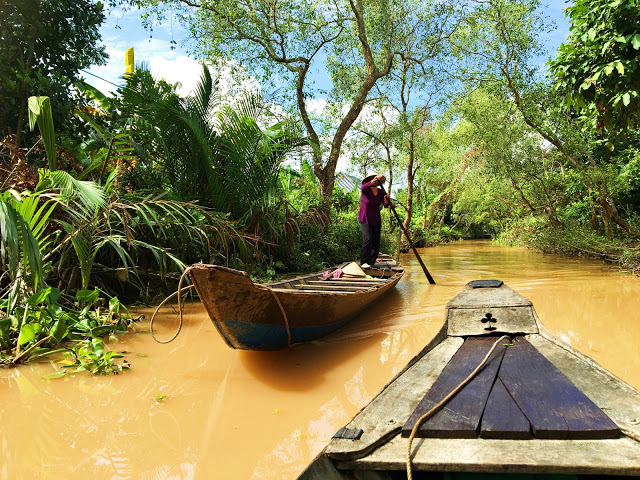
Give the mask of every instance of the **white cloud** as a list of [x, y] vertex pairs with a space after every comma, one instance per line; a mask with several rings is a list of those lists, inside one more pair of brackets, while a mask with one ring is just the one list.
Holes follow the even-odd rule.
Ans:
[[157, 54], [149, 59], [149, 64], [152, 75], [156, 78], [162, 78], [170, 84], [179, 83], [178, 93], [182, 96], [186, 96], [192, 92], [201, 76], [202, 72], [202, 65], [195, 60], [183, 55], [178, 56], [173, 59], [167, 59]]
[[307, 109], [310, 114], [314, 114], [320, 116], [324, 113], [324, 111], [328, 104], [327, 100], [320, 98], [316, 99], [307, 99], [305, 102]]

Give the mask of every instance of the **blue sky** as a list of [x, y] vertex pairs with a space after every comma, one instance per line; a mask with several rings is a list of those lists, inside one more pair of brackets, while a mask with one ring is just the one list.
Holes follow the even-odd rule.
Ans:
[[[121, 84], [123, 80], [125, 51], [130, 47], [134, 47], [136, 63], [144, 62], [148, 64], [156, 78], [163, 78], [171, 83], [179, 82], [182, 86], [180, 93], [187, 94], [191, 91], [199, 79], [202, 68], [196, 59], [188, 55], [189, 45], [188, 33], [178, 25], [176, 20], [169, 17], [163, 24], [154, 26], [153, 31], [145, 30], [140, 17], [140, 11], [135, 9], [125, 12], [119, 9], [114, 9], [108, 12], [106, 21], [101, 28], [102, 40], [110, 57], [106, 65], [92, 67], [87, 70], [91, 75], [85, 75], [86, 81], [105, 93], [112, 92], [116, 87], [112, 84]], [[569, 25], [562, 11], [568, 4], [563, 0], [549, 0], [546, 9], [548, 17], [555, 22], [557, 28], [547, 39], [550, 56], [563, 41], [569, 30]], [[107, 81], [100, 80], [93, 75], [99, 76]], [[173, 39], [176, 43], [172, 44]]]
[[[180, 82], [183, 86], [182, 93], [189, 93], [200, 76], [201, 66], [187, 54], [188, 47], [185, 43], [188, 39], [184, 31], [174, 22], [169, 19], [163, 25], [155, 25], [152, 32], [143, 27], [139, 9], [126, 12], [119, 9], [112, 9], [107, 14], [107, 18], [100, 30], [103, 43], [109, 56], [108, 63], [102, 66], [94, 66], [88, 69], [89, 74], [84, 76], [86, 81], [105, 93], [116, 90], [114, 84], [122, 84], [125, 67], [125, 51], [134, 46], [135, 64], [143, 62], [149, 64], [153, 73], [159, 78], [164, 78], [171, 83]], [[172, 45], [172, 40], [176, 41], [177, 45]], [[101, 77], [104, 81], [96, 77]]]

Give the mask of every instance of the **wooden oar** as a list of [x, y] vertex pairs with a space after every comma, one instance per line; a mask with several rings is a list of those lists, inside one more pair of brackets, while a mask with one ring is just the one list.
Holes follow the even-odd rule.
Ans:
[[[395, 217], [400, 228], [403, 232], [405, 236], [408, 241], [411, 248], [423, 270], [430, 284], [434, 284], [436, 283], [433, 278], [430, 274], [421, 258], [416, 249], [412, 241], [408, 232], [405, 228], [390, 199], [389, 200], [389, 206]], [[377, 188], [381, 190], [384, 195], [386, 195], [386, 192], [382, 185], [377, 185]]]

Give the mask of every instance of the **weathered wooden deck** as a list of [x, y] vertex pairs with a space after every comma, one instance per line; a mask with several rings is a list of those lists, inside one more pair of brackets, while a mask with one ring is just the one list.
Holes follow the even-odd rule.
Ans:
[[[457, 394], [443, 407], [419, 426], [416, 438], [466, 438], [525, 439], [533, 437], [544, 439], [593, 439], [616, 438], [620, 436], [620, 431], [615, 423], [534, 347], [523, 336], [516, 336], [511, 344], [506, 340], [495, 350], [482, 370]], [[402, 436], [408, 437], [418, 419], [435, 406], [450, 392], [467, 377], [482, 360], [496, 340], [493, 336], [469, 337], [452, 358], [402, 428]]]
[[[384, 473], [405, 470], [408, 432], [422, 412], [434, 405], [476, 367], [498, 335], [506, 334], [516, 338], [512, 346], [497, 348], [482, 372], [421, 427], [420, 437], [413, 442], [413, 471], [533, 474], [575, 474], [640, 476], [640, 393], [585, 356], [555, 338], [540, 322], [530, 301], [503, 284], [496, 288], [464, 288], [447, 306], [445, 322], [437, 335], [345, 428], [363, 431], [359, 439], [334, 438], [300, 478], [343, 480], [358, 472], [358, 478], [390, 478]], [[487, 321], [487, 312], [494, 321]]]

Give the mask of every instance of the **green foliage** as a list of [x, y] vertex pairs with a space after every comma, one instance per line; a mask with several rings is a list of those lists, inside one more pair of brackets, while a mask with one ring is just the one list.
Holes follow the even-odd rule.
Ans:
[[565, 10], [571, 22], [570, 32], [564, 44], [560, 46], [556, 58], [550, 61], [550, 67], [555, 77], [557, 88], [567, 94], [568, 101], [581, 113], [590, 131], [600, 132], [609, 137], [640, 127], [640, 72], [638, 62], [640, 51], [640, 6], [636, 0], [577, 0]]
[[103, 375], [112, 374], [117, 374], [130, 369], [130, 364], [125, 360], [119, 363], [115, 360], [123, 359], [123, 355], [111, 350], [107, 350], [102, 340], [98, 338], [93, 338], [75, 346], [70, 352], [64, 352], [65, 360], [63, 363], [66, 367], [44, 378], [58, 378], [64, 375], [87, 371], [93, 374]]
[[348, 212], [352, 212], [358, 208], [360, 204], [360, 197], [359, 193], [353, 192], [349, 192], [338, 186], [335, 186], [332, 198], [332, 205], [335, 210], [339, 213]]
[[548, 229], [537, 226], [530, 227], [523, 231], [518, 237], [524, 244], [547, 253], [557, 253], [569, 255], [576, 255], [602, 259], [609, 263], [613, 263], [636, 272], [640, 272], [640, 249], [636, 246], [620, 240], [608, 238], [574, 221], [568, 222], [566, 228], [558, 229]]
[[[85, 344], [88, 337], [95, 339], [110, 332], [127, 330], [121, 311], [122, 307], [116, 298], [108, 300], [108, 308], [101, 313], [100, 307], [92, 308], [102, 302], [98, 292], [79, 291], [76, 295], [77, 301], [87, 305], [79, 310], [71, 307], [71, 301], [61, 302], [62, 294], [58, 289], [43, 284], [51, 269], [51, 263], [45, 261], [51, 253], [51, 246], [55, 233], [51, 231], [53, 224], [52, 214], [56, 206], [65, 207], [76, 198], [76, 208], [66, 210], [78, 219], [83, 211], [94, 212], [105, 201], [96, 185], [69, 179], [68, 173], [60, 171], [52, 172], [41, 170], [41, 179], [35, 193], [7, 191], [0, 196], [0, 224], [2, 231], [0, 246], [0, 255], [11, 281], [4, 297], [0, 298], [0, 361], [4, 363], [19, 363], [69, 349], [61, 343], [66, 339], [81, 338]], [[114, 352], [103, 354], [99, 368], [93, 368], [96, 372], [113, 364]], [[82, 231], [77, 224], [71, 235], [76, 236]], [[80, 345], [77, 351], [80, 358], [86, 355]], [[61, 186], [51, 191], [57, 183]]]
[[[0, 344], [2, 348], [0, 355], [0, 363], [16, 364], [63, 352], [67, 358], [74, 357], [74, 362], [64, 362], [75, 367], [74, 373], [85, 369], [100, 374], [122, 371], [123, 365], [115, 364], [114, 360], [123, 356], [111, 351], [106, 351], [100, 337], [116, 332], [128, 332], [127, 324], [131, 322], [128, 312], [115, 297], [106, 299], [104, 292], [97, 290], [79, 290], [73, 299], [65, 297], [57, 288], [46, 287], [39, 290], [18, 305], [12, 306], [8, 300], [0, 300], [0, 306], [5, 316], [0, 319]], [[75, 345], [69, 345], [69, 341], [76, 341]]]
[[309, 144], [293, 121], [278, 121], [263, 129], [258, 122], [269, 121], [273, 118], [263, 97], [257, 93], [248, 93], [237, 99], [233, 107], [220, 103], [216, 84], [205, 65], [199, 84], [191, 97], [181, 100], [165, 82], [156, 82], [144, 67], [129, 77], [127, 86], [122, 93], [123, 108], [132, 115], [127, 122], [133, 129], [134, 139], [147, 150], [142, 160], [125, 180], [134, 188], [143, 187], [137, 183], [139, 172], [143, 180], [154, 177], [152, 182], [181, 198], [199, 201], [200, 205], [225, 213], [251, 231], [269, 230], [271, 225], [267, 212], [277, 207], [277, 190], [281, 164], [288, 154]]
[[60, 131], [71, 132], [71, 119], [68, 114], [72, 107], [74, 93], [70, 87], [79, 76], [80, 70], [91, 65], [104, 63], [107, 56], [100, 42], [99, 27], [104, 19], [103, 4], [92, 0], [81, 0], [70, 2], [63, 0], [4, 0], [0, 12], [0, 31], [4, 33], [0, 45], [0, 88], [3, 100], [0, 104], [0, 138], [7, 134], [8, 128], [20, 136], [25, 125], [19, 123], [19, 119], [27, 116], [27, 97], [45, 95], [50, 97], [54, 122]]
[[[138, 275], [137, 270], [143, 263], [138, 252], [147, 251], [155, 259], [160, 275], [165, 275], [170, 260], [180, 270], [184, 263], [164, 247], [138, 239], [137, 235], [148, 233], [158, 238], [166, 238], [169, 227], [173, 232], [183, 232], [192, 240], [197, 238], [210, 247], [209, 236], [215, 238], [214, 229], [197, 224], [203, 218], [209, 226], [220, 229], [217, 234], [226, 240], [233, 231], [226, 222], [191, 204], [166, 200], [159, 196], [143, 196], [131, 194], [123, 198], [115, 187], [116, 169], [107, 179], [105, 185], [76, 179], [64, 171], [51, 171], [42, 169], [40, 173], [40, 180], [34, 193], [9, 190], [0, 195], [0, 256], [10, 281], [0, 302], [0, 341], [4, 363], [18, 363], [66, 350], [73, 357], [72, 370], [66, 369], [67, 374], [89, 369], [92, 373], [116, 373], [125, 369], [126, 365], [113, 363], [120, 355], [104, 350], [100, 337], [116, 331], [126, 331], [127, 315], [121, 314], [123, 308], [115, 296], [105, 300], [99, 290], [88, 290], [96, 260], [100, 260], [103, 269], [108, 256], [102, 251], [109, 246], [118, 261], [111, 260], [113, 267], [121, 267], [135, 279]], [[82, 283], [74, 298], [79, 303], [74, 307], [68, 297], [45, 283], [52, 272], [64, 271], [69, 264], [81, 266]], [[62, 342], [80, 339], [81, 343], [72, 348]], [[59, 283], [70, 282], [71, 279], [60, 278]], [[138, 281], [138, 288], [145, 290], [146, 286]], [[52, 244], [54, 238], [59, 239], [53, 249]], [[58, 211], [55, 219], [51, 214]]]
[[9, 189], [0, 196], [0, 258], [3, 267], [8, 267], [7, 271], [14, 284], [12, 296], [14, 303], [23, 284], [31, 291], [36, 290], [42, 283], [44, 276], [44, 270], [40, 246], [48, 247], [50, 236], [40, 237], [51, 214], [52, 210], [46, 202], [40, 208], [36, 210], [40, 197], [39, 195], [20, 194]]
[[360, 228], [356, 212], [352, 211], [333, 215], [331, 223], [323, 225], [318, 223], [309, 222], [301, 223], [295, 241], [291, 247], [284, 245], [269, 250], [273, 258], [280, 260], [288, 272], [301, 272], [318, 271], [348, 260], [356, 260], [359, 256], [362, 240]]

